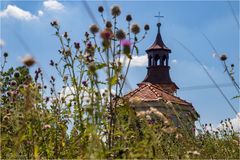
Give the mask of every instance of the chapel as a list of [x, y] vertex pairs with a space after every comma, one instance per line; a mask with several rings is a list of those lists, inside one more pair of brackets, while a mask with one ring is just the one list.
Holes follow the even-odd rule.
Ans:
[[169, 73], [170, 69], [169, 62], [169, 58], [171, 51], [164, 43], [162, 39], [160, 31], [161, 24], [160, 21], [157, 25], [157, 33], [156, 38], [154, 42], [146, 51], [148, 59], [147, 74], [143, 81], [138, 84], [138, 88], [130, 92], [123, 97], [128, 100], [130, 104], [134, 109], [137, 113], [146, 112], [153, 108], [158, 111], [165, 115], [167, 118], [171, 120], [176, 127], [181, 127], [182, 122], [190, 128], [195, 128], [195, 122], [199, 117], [199, 115], [192, 104], [176, 96], [176, 93], [179, 88], [172, 80]]

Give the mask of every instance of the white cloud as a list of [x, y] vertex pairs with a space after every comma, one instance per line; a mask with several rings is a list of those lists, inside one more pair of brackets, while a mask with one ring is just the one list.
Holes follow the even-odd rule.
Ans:
[[60, 10], [64, 8], [63, 4], [59, 2], [56, 0], [47, 0], [43, 2], [44, 7], [49, 10]]
[[12, 5], [8, 5], [7, 8], [2, 11], [0, 11], [0, 17], [11, 17], [21, 20], [27, 20], [25, 21], [33, 20], [38, 18], [37, 16], [33, 15], [28, 11], [26, 11], [22, 9], [17, 7], [18, 6]]
[[[132, 56], [132, 59], [130, 65], [132, 67], [140, 67], [147, 66], [148, 58], [146, 54], [145, 55], [139, 56]], [[122, 57], [120, 61], [123, 63], [125, 60], [125, 63], [123, 64], [127, 65], [129, 61], [130, 60], [124, 57]]]
[[172, 62], [173, 64], [177, 64], [175, 63], [179, 62], [175, 59], [173, 59]]
[[42, 16], [44, 14], [42, 10], [39, 10], [38, 12], [38, 16]]
[[0, 39], [0, 48], [1, 48], [5, 45], [5, 41], [2, 39]]
[[[240, 132], [240, 111], [236, 116], [235, 118], [230, 119], [231, 124], [232, 122], [233, 130], [236, 132]], [[224, 127], [220, 124], [219, 123], [218, 128], [222, 129], [220, 128], [222, 128]], [[230, 126], [229, 122], [228, 125]]]

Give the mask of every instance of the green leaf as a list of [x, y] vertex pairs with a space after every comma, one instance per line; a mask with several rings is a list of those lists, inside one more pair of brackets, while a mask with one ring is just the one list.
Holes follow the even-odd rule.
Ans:
[[115, 85], [117, 82], [118, 78], [115, 74], [113, 77], [110, 77], [109, 84], [111, 85]]
[[96, 70], [98, 70], [103, 68], [107, 65], [104, 63], [98, 63], [100, 64], [96, 64]]
[[137, 56], [139, 53], [138, 47], [136, 46], [134, 46], [134, 47], [136, 51]]

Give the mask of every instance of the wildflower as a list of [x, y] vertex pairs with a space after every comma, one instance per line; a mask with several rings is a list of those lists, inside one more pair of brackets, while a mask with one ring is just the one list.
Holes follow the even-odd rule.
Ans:
[[176, 127], [167, 127], [169, 128], [165, 128], [161, 129], [164, 130], [162, 131], [169, 134], [172, 133], [176, 132], [177, 128], [176, 130]]
[[87, 32], [85, 32], [85, 37], [88, 38], [89, 37], [89, 33]]
[[125, 32], [121, 29], [119, 29], [116, 33], [116, 35], [117, 39], [122, 40], [126, 38], [126, 36]]
[[140, 32], [140, 28], [138, 24], [133, 24], [131, 27], [131, 32], [135, 34], [138, 34]]
[[67, 50], [63, 52], [64, 56], [70, 56], [71, 54], [71, 50]]
[[64, 32], [64, 36], [63, 34], [64, 38], [68, 38], [68, 33], [66, 32]]
[[111, 10], [111, 14], [115, 17], [120, 15], [121, 13], [120, 7], [116, 5], [112, 7]]
[[92, 34], [96, 34], [99, 30], [99, 27], [95, 24], [94, 24], [90, 26], [90, 31]]
[[11, 86], [14, 86], [18, 83], [14, 80], [12, 80], [10, 83]]
[[50, 65], [53, 66], [54, 66], [54, 61], [52, 60], [50, 60]]
[[144, 30], [147, 31], [150, 29], [149, 25], [147, 23], [144, 27]]
[[30, 55], [24, 55], [26, 56], [22, 57], [22, 63], [27, 66], [29, 67], [33, 66], [36, 62], [34, 58]]
[[187, 154], [197, 155], [201, 155], [200, 154], [198, 151], [187, 151]]
[[15, 72], [14, 73], [14, 77], [16, 78], [20, 77], [20, 73], [21, 72], [17, 71]]
[[144, 117], [146, 113], [143, 111], [139, 111], [141, 112], [137, 112], [137, 116], [140, 117]]
[[5, 58], [8, 57], [8, 53], [6, 52], [5, 51], [3, 55]]
[[91, 73], [94, 73], [96, 71], [96, 67], [94, 63], [95, 62], [91, 62], [90, 64], [89, 62], [88, 69]]
[[65, 82], [68, 80], [68, 76], [64, 76], [63, 79], [64, 83]]
[[176, 139], [180, 139], [184, 136], [182, 134], [178, 133], [176, 135]]
[[112, 23], [109, 21], [107, 21], [106, 24], [106, 28], [112, 28]]
[[81, 82], [83, 83], [82, 84], [86, 87], [88, 86], [87, 81], [85, 80]]
[[103, 30], [100, 34], [101, 38], [104, 38], [102, 39], [107, 40], [111, 38], [112, 36], [112, 32], [108, 29]]
[[51, 125], [47, 124], [45, 125], [44, 125], [43, 129], [50, 129], [51, 127]]
[[8, 121], [9, 120], [9, 116], [4, 116], [3, 119], [4, 121]]
[[57, 27], [58, 26], [58, 22], [55, 20], [50, 23], [53, 27]]
[[123, 53], [129, 57], [127, 58], [131, 58], [130, 55], [130, 50], [131, 42], [128, 40], [121, 40], [121, 44], [123, 47]]
[[131, 46], [131, 42], [128, 40], [121, 40], [121, 45], [124, 47], [128, 47], [126, 46], [130, 47]]
[[141, 103], [141, 99], [137, 97], [135, 97], [129, 101], [134, 104], [138, 104]]
[[103, 6], [99, 6], [98, 9], [98, 10], [101, 14], [104, 10]]
[[147, 115], [146, 118], [147, 120], [151, 120], [151, 116], [149, 115]]
[[74, 42], [74, 45], [75, 49], [78, 49], [76, 50], [80, 49], [80, 43], [78, 42]]
[[173, 105], [171, 101], [167, 101], [166, 105], [167, 104], [169, 106], [173, 106]]
[[223, 61], [227, 60], [227, 56], [228, 55], [224, 54], [220, 56], [220, 60]]
[[126, 21], [130, 22], [132, 19], [132, 17], [129, 13], [126, 17]]

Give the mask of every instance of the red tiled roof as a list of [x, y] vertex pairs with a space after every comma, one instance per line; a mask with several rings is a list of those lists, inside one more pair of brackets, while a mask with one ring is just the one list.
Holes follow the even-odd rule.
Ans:
[[131, 101], [131, 99], [137, 98], [141, 100], [139, 101], [146, 102], [150, 102], [162, 100], [166, 102], [167, 101], [171, 101], [169, 102], [181, 105], [185, 105], [184, 106], [193, 108], [192, 104], [184, 100], [180, 99], [180, 98], [170, 94], [163, 90], [160, 85], [148, 83], [141, 83], [138, 88], [125, 95], [124, 98], [129, 99], [127, 100]]

